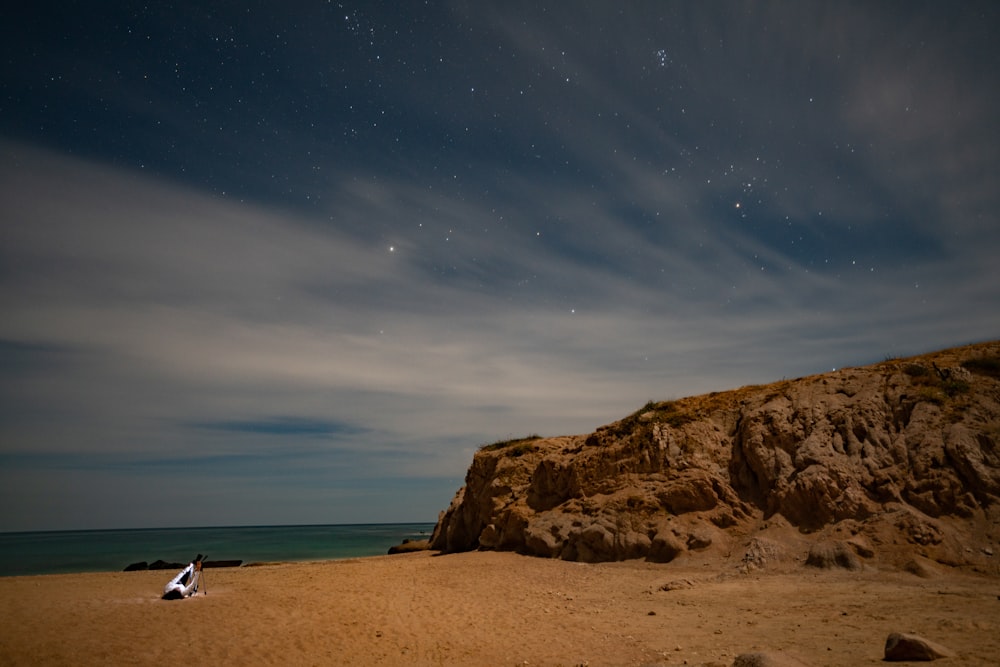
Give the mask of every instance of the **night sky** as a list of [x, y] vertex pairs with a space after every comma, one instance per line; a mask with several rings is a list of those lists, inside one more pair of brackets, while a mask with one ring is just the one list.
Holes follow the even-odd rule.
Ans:
[[789, 378], [995, 338], [1000, 334], [1000, 4], [993, 2], [300, 2], [36, 2], [5, 10], [0, 47], [0, 530], [436, 520], [459, 486], [478, 446], [511, 437], [586, 433], [646, 403]]

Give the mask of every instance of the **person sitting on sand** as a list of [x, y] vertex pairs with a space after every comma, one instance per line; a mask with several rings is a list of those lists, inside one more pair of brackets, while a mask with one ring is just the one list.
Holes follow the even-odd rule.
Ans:
[[199, 553], [194, 560], [165, 586], [162, 599], [167, 600], [180, 599], [188, 597], [197, 592], [202, 565], [203, 556]]

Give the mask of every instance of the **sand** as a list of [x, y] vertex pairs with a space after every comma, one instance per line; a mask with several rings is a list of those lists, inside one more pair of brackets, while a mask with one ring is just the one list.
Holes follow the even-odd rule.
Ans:
[[[207, 595], [169, 603], [158, 598], [172, 572], [106, 573], [0, 578], [0, 665], [266, 665], [731, 665], [737, 654], [759, 650], [790, 652], [809, 665], [874, 665], [882, 663], [884, 640], [893, 631], [918, 633], [959, 653], [941, 664], [1000, 665], [1000, 579], [952, 574], [926, 579], [899, 572], [797, 570], [743, 574], [710, 566], [688, 567], [634, 561], [591, 565], [488, 552], [447, 555], [420, 553], [350, 560], [206, 570]], [[660, 590], [673, 581], [679, 588]]]

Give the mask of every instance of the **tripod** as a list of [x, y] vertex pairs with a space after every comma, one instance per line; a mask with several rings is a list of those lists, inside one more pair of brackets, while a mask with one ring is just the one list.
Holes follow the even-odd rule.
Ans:
[[203, 595], [207, 595], [207, 588], [205, 574], [205, 562], [203, 559], [200, 563], [198, 587], [202, 589]]

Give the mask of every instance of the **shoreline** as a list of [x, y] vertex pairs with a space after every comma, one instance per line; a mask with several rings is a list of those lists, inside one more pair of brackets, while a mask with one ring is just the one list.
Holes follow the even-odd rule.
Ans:
[[435, 524], [428, 522], [421, 523], [331, 524], [288, 526], [249, 526], [122, 529], [83, 531], [43, 531], [24, 533], [0, 533], [0, 576], [58, 573], [118, 572], [141, 564], [183, 567], [197, 553], [206, 554], [209, 561], [273, 562], [278, 561], [307, 561], [383, 554], [406, 539], [419, 540], [430, 534]]
[[[393, 557], [397, 557], [403, 554], [373, 554], [369, 555], [336, 557], [317, 559], [284, 559], [278, 560], [241, 562], [237, 565], [220, 564], [216, 561], [206, 561], [203, 569], [211, 571], [251, 569], [255, 568], [300, 565], [318, 565], [340, 563], [347, 561], [360, 561]], [[8, 579], [22, 579], [46, 577], [75, 577], [143, 573], [153, 574], [164, 578], [165, 583], [171, 576], [188, 564], [175, 563], [176, 567], [135, 569], [131, 570], [125, 568], [114, 570], [98, 570], [74, 572], [47, 572], [26, 574], [0, 575], [0, 581]], [[431, 553], [438, 555], [436, 551]]]
[[585, 564], [489, 551], [442, 555], [425, 552], [212, 569], [206, 573], [205, 594], [181, 601], [161, 601], [165, 571], [32, 575], [0, 578], [0, 662], [93, 665], [111, 662], [151, 665], [179, 659], [195, 664], [484, 665], [731, 665], [737, 654], [754, 651], [791, 652], [808, 665], [882, 665], [884, 643], [889, 632], [916, 632], [959, 653], [958, 665], [988, 665], [1000, 654], [1000, 578], [947, 572], [933, 579], [869, 568], [862, 572], [818, 571], [798, 566], [743, 575], [717, 563], [654, 564], [643, 561]]

